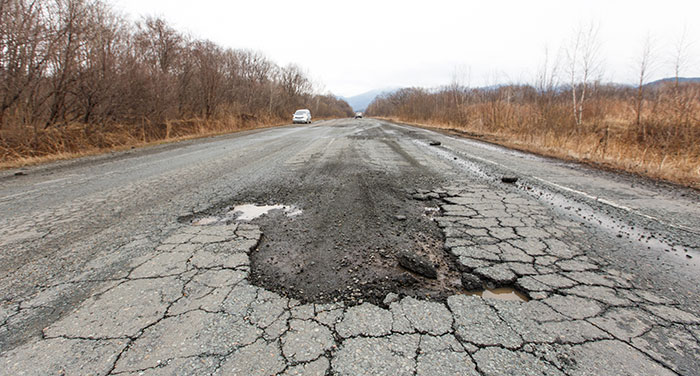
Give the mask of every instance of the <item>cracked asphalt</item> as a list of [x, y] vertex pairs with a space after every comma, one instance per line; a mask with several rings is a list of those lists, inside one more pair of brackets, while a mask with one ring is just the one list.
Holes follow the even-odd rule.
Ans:
[[[700, 194], [696, 191], [519, 152], [441, 133], [370, 119], [344, 119], [228, 135], [27, 168], [21, 177], [14, 170], [0, 173], [0, 375], [183, 375], [697, 375], [700, 371]], [[200, 217], [223, 216], [229, 206], [240, 203], [293, 205], [302, 212], [295, 216], [274, 212], [249, 222], [230, 220], [196, 222]], [[429, 260], [438, 275], [434, 280], [398, 264], [397, 254], [407, 250]], [[476, 294], [482, 288], [514, 289], [527, 298], [523, 301], [494, 299]], [[502, 177], [518, 177], [516, 184], [503, 183]]]

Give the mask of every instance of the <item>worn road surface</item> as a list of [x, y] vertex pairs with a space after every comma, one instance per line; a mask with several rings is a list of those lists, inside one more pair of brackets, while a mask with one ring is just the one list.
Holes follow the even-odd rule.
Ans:
[[[518, 152], [456, 136], [370, 119], [345, 119], [269, 129], [134, 150], [0, 173], [0, 375], [187, 375], [700, 375], [700, 194], [696, 191]], [[284, 205], [257, 218], [239, 205]]]

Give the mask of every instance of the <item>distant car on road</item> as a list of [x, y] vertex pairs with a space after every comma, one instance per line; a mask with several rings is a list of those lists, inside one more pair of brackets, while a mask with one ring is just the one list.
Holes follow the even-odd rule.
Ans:
[[295, 112], [293, 116], [293, 123], [299, 123], [310, 124], [312, 121], [310, 110], [306, 109], [300, 109]]
[[355, 119], [361, 118], [363, 117], [363, 113], [361, 112], [356, 112], [354, 116]]

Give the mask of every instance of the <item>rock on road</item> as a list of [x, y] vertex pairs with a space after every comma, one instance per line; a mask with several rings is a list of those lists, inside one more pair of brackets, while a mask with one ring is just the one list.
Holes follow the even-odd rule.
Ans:
[[[442, 133], [371, 119], [343, 119], [317, 122], [309, 126], [289, 126], [144, 148], [23, 169], [24, 175], [0, 171], [0, 375], [142, 375], [196, 374], [253, 375], [698, 375], [700, 366], [700, 197], [697, 191], [520, 152]], [[231, 210], [236, 204], [287, 205], [251, 221], [237, 220]], [[465, 290], [465, 284], [518, 291], [525, 299], [503, 300]], [[422, 273], [397, 263], [400, 252], [415, 252]], [[515, 183], [503, 183], [502, 177], [518, 177]]]

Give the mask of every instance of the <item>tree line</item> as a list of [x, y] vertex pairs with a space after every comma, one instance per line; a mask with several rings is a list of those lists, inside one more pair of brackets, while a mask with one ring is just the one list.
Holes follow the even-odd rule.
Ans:
[[[687, 147], [695, 150], [700, 139], [700, 84], [670, 81], [644, 88], [644, 100], [639, 100], [638, 88], [615, 84], [603, 84], [597, 81], [589, 86], [584, 108], [580, 103], [573, 108], [573, 88], [566, 86], [544, 89], [528, 84], [511, 84], [485, 88], [472, 88], [461, 86], [446, 86], [438, 89], [406, 88], [377, 97], [365, 110], [368, 116], [395, 117], [406, 121], [435, 123], [489, 133], [517, 133], [532, 137], [548, 134], [569, 138], [597, 135], [610, 137], [609, 132], [614, 131], [617, 136], [643, 143], [646, 147], [664, 149], [670, 151]], [[598, 137], [601, 143], [605, 141], [606, 137]]]
[[315, 118], [349, 116], [353, 112], [349, 105], [331, 95], [316, 95], [309, 76], [297, 65], [279, 66], [259, 52], [226, 48], [212, 42], [181, 33], [160, 18], [148, 17], [131, 23], [100, 0], [0, 0], [0, 149], [0, 157], [7, 158], [78, 150], [85, 147], [102, 147], [154, 140], [209, 131], [226, 130], [288, 121], [296, 108], [310, 108]]

